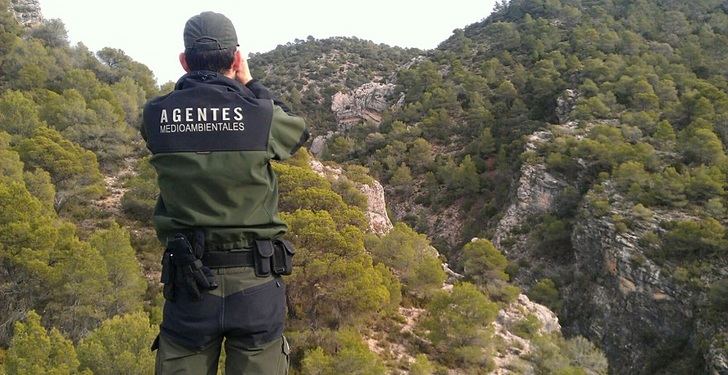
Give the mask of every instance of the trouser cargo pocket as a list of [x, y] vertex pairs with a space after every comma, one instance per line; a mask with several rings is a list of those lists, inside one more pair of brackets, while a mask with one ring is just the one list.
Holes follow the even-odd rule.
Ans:
[[283, 333], [285, 317], [285, 286], [279, 277], [259, 285], [255, 286], [230, 295], [225, 298], [225, 308], [223, 322], [224, 334], [228, 337], [234, 337], [241, 342], [252, 347], [259, 346], [279, 338]]

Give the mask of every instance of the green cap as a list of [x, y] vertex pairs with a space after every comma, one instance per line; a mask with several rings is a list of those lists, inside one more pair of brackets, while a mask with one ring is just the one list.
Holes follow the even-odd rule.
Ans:
[[239, 46], [236, 32], [234, 26], [230, 20], [222, 14], [208, 11], [192, 17], [187, 22], [184, 29], [184, 44], [186, 49], [205, 50], [218, 50], [227, 49]]

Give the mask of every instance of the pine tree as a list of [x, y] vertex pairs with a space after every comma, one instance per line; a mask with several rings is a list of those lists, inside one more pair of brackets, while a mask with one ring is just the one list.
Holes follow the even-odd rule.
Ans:
[[154, 370], [155, 353], [148, 349], [157, 334], [158, 328], [151, 325], [146, 314], [142, 312], [136, 312], [131, 314], [117, 316], [104, 322], [80, 342], [78, 346], [78, 357], [80, 361], [81, 368], [90, 370], [96, 375], [110, 375], [123, 374], [136, 375], [153, 374]]
[[5, 372], [9, 375], [56, 375], [77, 374], [79, 363], [73, 344], [54, 328], [49, 332], [41, 325], [40, 316], [31, 310], [27, 315], [25, 322], [16, 322], [14, 332], [5, 360]]
[[147, 286], [136, 258], [136, 254], [130, 243], [130, 237], [128, 231], [113, 222], [109, 229], [98, 231], [91, 236], [88, 243], [104, 257], [112, 292], [111, 301], [109, 306], [108, 315], [112, 316], [140, 310], [142, 306], [142, 298]]

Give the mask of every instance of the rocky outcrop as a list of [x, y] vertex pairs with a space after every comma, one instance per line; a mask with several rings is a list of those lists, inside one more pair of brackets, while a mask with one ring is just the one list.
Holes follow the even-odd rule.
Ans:
[[[573, 187], [579, 182], [573, 181], [568, 181], [564, 178], [549, 172], [545, 164], [537, 161], [525, 161], [521, 169], [519, 178], [511, 189], [515, 193], [510, 204], [495, 229], [492, 241], [496, 247], [502, 251], [514, 263], [528, 262], [532, 267], [525, 268], [517, 274], [514, 281], [522, 285], [531, 285], [541, 278], [546, 277], [552, 277], [555, 272], [559, 271], [552, 259], [543, 256], [529, 239], [530, 233], [531, 221], [541, 215], [555, 212], [558, 208], [558, 199], [568, 187]], [[525, 152], [535, 154], [546, 144], [554, 139], [554, 133], [565, 134], [580, 134], [585, 131], [572, 122], [564, 125], [554, 125], [551, 130], [536, 132], [528, 137], [525, 148]]]
[[524, 373], [533, 373], [533, 367], [527, 357], [532, 351], [531, 341], [515, 334], [513, 328], [517, 324], [531, 315], [535, 316], [542, 325], [536, 333], [540, 335], [560, 332], [561, 328], [557, 316], [545, 306], [532, 302], [526, 295], [520, 294], [516, 301], [499, 311], [496, 320], [493, 324], [496, 338], [504, 344], [499, 346], [493, 358], [497, 368], [491, 374], [499, 375], [514, 374], [511, 369], [516, 367]]
[[578, 91], [571, 89], [566, 89], [562, 95], [557, 98], [557, 106], [555, 112], [560, 124], [565, 124], [571, 120], [571, 114], [573, 110], [580, 95]]
[[[498, 224], [492, 242], [499, 248], [504, 249], [503, 242], [514, 234], [515, 229], [524, 224], [526, 219], [532, 216], [549, 212], [555, 208], [554, 203], [556, 198], [568, 184], [548, 172], [546, 166], [541, 163], [527, 163], [523, 166], [515, 188], [516, 192], [511, 205], [507, 209]], [[545, 143], [553, 140], [553, 134], [549, 131], [539, 131], [528, 137], [525, 149], [528, 152], [534, 152]], [[509, 252], [518, 253], [520, 249], [514, 248]], [[516, 241], [517, 245], [523, 241]]]
[[[667, 262], [656, 263], [651, 257], [651, 245], [641, 240], [648, 233], [661, 233], [661, 223], [677, 220], [696, 220], [690, 213], [675, 209], [652, 209], [651, 216], [635, 215], [632, 204], [617, 193], [608, 180], [582, 198], [572, 230], [570, 256], [567, 262], [550, 260], [541, 253], [530, 238], [531, 225], [529, 218], [559, 210], [559, 195], [570, 186], [582, 192], [583, 177], [569, 180], [557, 173], [549, 172], [541, 158], [540, 151], [559, 134], [567, 133], [580, 140], [591, 126], [569, 122], [534, 134], [528, 138], [524, 163], [511, 204], [500, 221], [494, 235], [494, 243], [512, 260], [524, 265], [514, 280], [526, 288], [542, 277], [553, 277], [562, 280], [559, 291], [564, 305], [559, 312], [565, 336], [581, 335], [598, 345], [609, 359], [611, 374], [638, 374], [669, 373], [674, 366], [697, 367], [696, 373], [728, 374], [726, 344], [715, 332], [728, 332], [724, 322], [707, 321], [696, 306], [706, 300], [705, 291], [675, 277], [677, 267]], [[701, 276], [701, 283], [707, 285], [728, 275], [728, 265], [722, 265]], [[603, 212], [590, 206], [593, 199], [609, 202], [609, 212]], [[604, 124], [619, 126], [614, 120]], [[575, 171], [578, 177], [585, 171]]]
[[326, 134], [317, 136], [312, 140], [311, 153], [319, 158], [325, 149], [327, 141], [336, 134], [345, 132], [361, 123], [370, 123], [377, 126], [381, 123], [383, 112], [389, 109], [397, 109], [404, 101], [404, 93], [397, 95], [396, 90], [396, 85], [392, 83], [368, 82], [352, 90], [338, 92], [332, 96], [331, 110], [336, 118], [337, 126], [336, 131], [330, 131]]
[[705, 356], [706, 368], [710, 375], [728, 375], [728, 329], [723, 334], [717, 335], [711, 343]]
[[[384, 234], [393, 228], [393, 226], [387, 214], [383, 185], [375, 180], [370, 184], [366, 184], [354, 183], [357, 187], [367, 198], [367, 209], [365, 213], [369, 222], [370, 229], [373, 233], [380, 234]], [[311, 159], [310, 164], [312, 170], [318, 174], [331, 180], [338, 180], [344, 173], [343, 169], [327, 166], [315, 159]]]
[[315, 137], [312, 142], [309, 150], [314, 156], [319, 157], [322, 155], [325, 148], [326, 143], [334, 134], [334, 132], [330, 131], [325, 135], [320, 135]]
[[[524, 370], [528, 373], [534, 373], [534, 367], [529, 357], [534, 347], [530, 339], [519, 336], [515, 327], [530, 316], [534, 316], [541, 323], [535, 335], [561, 334], [561, 326], [555, 313], [545, 306], [533, 302], [524, 294], [520, 294], [515, 301], [501, 309], [492, 325], [494, 334], [494, 340], [500, 342], [493, 356], [495, 368], [490, 374], [501, 375], [517, 374], [512, 369]], [[372, 232], [382, 235], [394, 228], [387, 214], [384, 192], [381, 184], [374, 179], [371, 184], [356, 184], [360, 191], [366, 195], [368, 201], [367, 216]], [[372, 333], [365, 335], [369, 349], [378, 354], [388, 353], [401, 362], [413, 362], [414, 358], [401, 343], [392, 342], [379, 334]], [[427, 339], [417, 336], [414, 327], [425, 312], [424, 309], [413, 307], [399, 307], [399, 313], [404, 319], [399, 328], [401, 333], [408, 335], [426, 345]], [[326, 165], [315, 159], [311, 159], [309, 163], [314, 172], [332, 181], [342, 178], [345, 172], [340, 168]], [[462, 280], [464, 276], [452, 270], [446, 262], [441, 264], [448, 277], [442, 286], [442, 290], [452, 290], [454, 284]], [[439, 254], [437, 249], [431, 246], [428, 250], [435, 254]], [[392, 373], [405, 373], [400, 370]]]
[[11, 0], [10, 10], [21, 25], [28, 27], [34, 26], [42, 22], [43, 18], [39, 1], [37, 0]]
[[610, 361], [614, 373], [654, 373], [660, 362], [669, 362], [673, 350], [685, 355], [693, 354], [690, 347], [696, 344], [692, 335], [695, 330], [690, 291], [678, 285], [663, 267], [657, 266], [646, 256], [647, 251], [637, 243], [644, 233], [659, 230], [659, 221], [675, 219], [669, 213], [655, 214], [650, 221], [639, 221], [639, 225], [626, 232], [618, 231], [611, 215], [623, 215], [630, 211], [625, 207], [619, 207], [619, 196], [614, 202], [612, 212], [597, 217], [589, 210], [586, 202], [582, 208], [572, 234], [575, 261], [574, 265], [576, 281], [563, 290], [566, 305], [563, 318], [569, 322], [567, 332], [584, 335], [601, 346]]
[[348, 92], [339, 92], [334, 95], [332, 99], [331, 109], [334, 113], [337, 120], [338, 128], [341, 132], [348, 130], [353, 126], [361, 122], [369, 122], [378, 125], [381, 121], [383, 112], [395, 103], [395, 85], [391, 83], [382, 83], [370, 82]]

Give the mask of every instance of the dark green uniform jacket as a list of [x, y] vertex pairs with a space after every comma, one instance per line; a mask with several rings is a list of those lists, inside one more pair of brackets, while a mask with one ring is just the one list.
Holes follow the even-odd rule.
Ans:
[[207, 250], [225, 250], [248, 247], [254, 238], [274, 238], [286, 232], [287, 226], [277, 215], [278, 194], [277, 179], [270, 162], [289, 158], [309, 137], [303, 118], [290, 115], [283, 104], [273, 99], [269, 91], [255, 80], [243, 85], [218, 73], [207, 71], [194, 71], [182, 77], [171, 93], [149, 101], [144, 108], [142, 134], [152, 155], [151, 162], [157, 172], [160, 192], [153, 220], [159, 238], [164, 244], [168, 236], [196, 229], [204, 230]]

